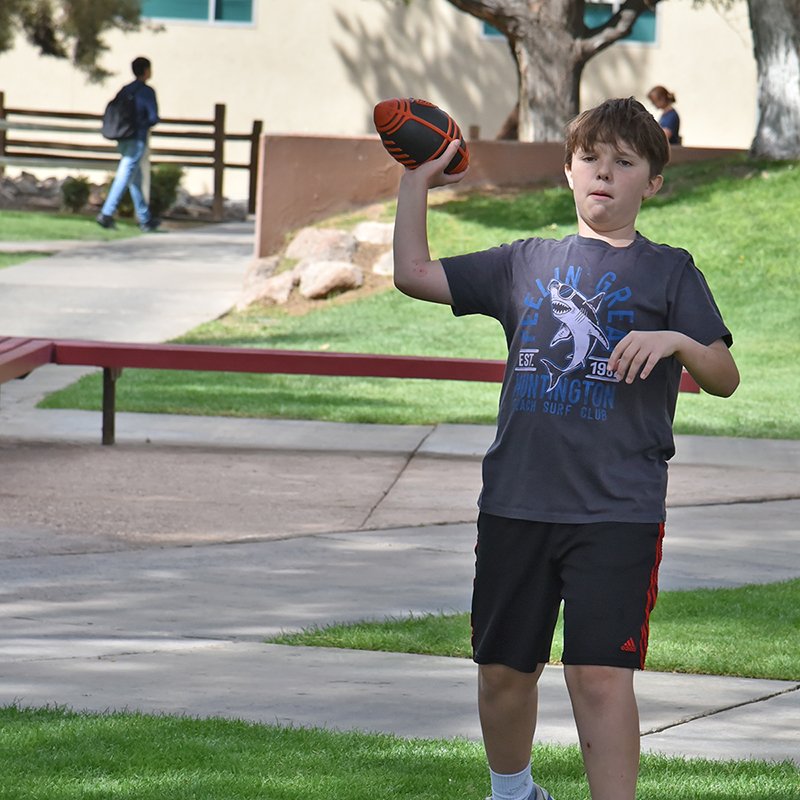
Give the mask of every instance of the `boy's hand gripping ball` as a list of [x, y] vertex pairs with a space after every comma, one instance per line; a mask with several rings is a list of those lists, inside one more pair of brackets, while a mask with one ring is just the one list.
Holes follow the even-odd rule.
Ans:
[[411, 98], [403, 99], [395, 98], [382, 101], [375, 106], [373, 116], [375, 127], [387, 152], [403, 166], [412, 169], [441, 155], [451, 141], [460, 140], [458, 151], [444, 171], [449, 174], [461, 173], [468, 167], [469, 155], [467, 145], [457, 124], [447, 113], [428, 101]]

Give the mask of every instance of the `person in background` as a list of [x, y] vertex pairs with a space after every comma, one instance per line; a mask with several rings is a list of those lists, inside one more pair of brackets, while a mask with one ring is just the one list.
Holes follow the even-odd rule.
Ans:
[[153, 73], [150, 60], [144, 57], [137, 57], [131, 64], [135, 80], [125, 87], [134, 93], [137, 117], [137, 128], [133, 137], [119, 140], [117, 146], [121, 156], [116, 174], [100, 213], [96, 217], [97, 223], [104, 228], [115, 228], [114, 214], [120, 201], [126, 190], [130, 192], [136, 216], [141, 229], [147, 232], [156, 231], [161, 221], [153, 218], [143, 193], [141, 163], [147, 151], [149, 131], [159, 120], [156, 93], [147, 83]]
[[676, 100], [676, 96], [663, 86], [659, 85], [652, 88], [648, 94], [648, 98], [651, 103], [662, 112], [659, 122], [667, 137], [669, 144], [673, 145], [677, 145], [681, 144], [680, 130], [680, 118], [677, 112], [672, 105]]

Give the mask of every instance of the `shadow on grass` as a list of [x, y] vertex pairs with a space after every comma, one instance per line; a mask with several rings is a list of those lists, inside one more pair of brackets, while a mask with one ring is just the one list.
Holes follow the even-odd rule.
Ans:
[[[530, 188], [517, 192], [480, 192], [436, 206], [436, 210], [462, 221], [468, 221], [480, 226], [529, 229], [534, 230], [551, 225], [571, 225], [575, 223], [575, 211], [572, 193], [565, 187]], [[666, 167], [664, 188], [647, 203], [652, 206], [666, 207], [678, 203], [689, 206], [701, 205], [714, 195], [729, 188], [737, 188], [742, 182], [783, 170], [795, 162], [751, 160], [747, 155], [739, 155], [702, 162], [694, 162]]]
[[477, 225], [489, 228], [501, 227], [512, 229], [536, 229], [550, 225], [569, 225], [575, 222], [575, 206], [571, 192], [563, 188], [546, 188], [510, 194], [482, 193], [465, 198], [461, 198], [436, 206], [436, 211], [446, 214], [460, 221], [468, 221]]
[[[496, 387], [492, 384], [476, 384], [466, 388], [458, 381], [417, 380], [413, 396], [405, 389], [406, 379], [380, 378], [353, 378], [346, 376], [260, 375], [228, 373], [193, 373], [166, 371], [126, 370], [117, 387], [117, 411], [122, 412], [266, 419], [297, 419], [359, 423], [412, 424], [426, 425], [439, 423], [486, 424], [492, 423], [496, 409]], [[96, 374], [84, 377], [70, 386], [50, 395], [40, 402], [39, 407], [53, 409], [67, 408], [98, 412], [101, 408], [102, 388], [101, 377]]]

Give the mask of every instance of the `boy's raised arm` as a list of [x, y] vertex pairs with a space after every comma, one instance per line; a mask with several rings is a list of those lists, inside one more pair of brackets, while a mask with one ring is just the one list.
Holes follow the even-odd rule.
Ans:
[[406, 169], [401, 180], [398, 197], [394, 233], [394, 283], [399, 290], [413, 298], [452, 305], [452, 297], [442, 264], [439, 260], [431, 261], [427, 233], [427, 195], [430, 188], [459, 181], [465, 173], [453, 175], [446, 174], [444, 170], [454, 156], [458, 146], [457, 141], [451, 143], [438, 159], [421, 165], [414, 170]]

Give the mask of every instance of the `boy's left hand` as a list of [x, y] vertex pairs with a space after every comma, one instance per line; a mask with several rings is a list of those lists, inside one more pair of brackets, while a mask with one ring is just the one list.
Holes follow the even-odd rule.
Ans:
[[608, 368], [617, 375], [618, 380], [631, 384], [637, 375], [644, 380], [651, 372], [660, 359], [674, 355], [679, 348], [683, 334], [673, 331], [631, 331], [617, 344], [608, 360]]

